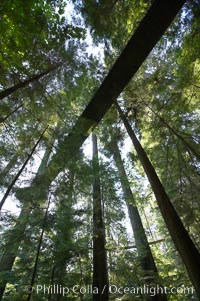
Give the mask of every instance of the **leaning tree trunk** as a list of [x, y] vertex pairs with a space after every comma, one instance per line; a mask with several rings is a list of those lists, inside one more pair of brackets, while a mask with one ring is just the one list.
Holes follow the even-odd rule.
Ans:
[[200, 254], [195, 246], [188, 233], [184, 227], [182, 222], [176, 211], [173, 206], [159, 178], [147, 155], [142, 147], [129, 123], [122, 111], [119, 105], [116, 103], [117, 108], [121, 118], [122, 118], [125, 127], [132, 141], [137, 153], [139, 159], [141, 163], [148, 178], [155, 195], [157, 202], [170, 234], [179, 253], [185, 265], [191, 280], [195, 288], [198, 297], [200, 297]]
[[[159, 281], [159, 277], [157, 269], [154, 260], [145, 232], [135, 200], [133, 196], [127, 176], [123, 163], [119, 149], [116, 141], [113, 139], [110, 146], [111, 150], [114, 155], [114, 159], [117, 167], [122, 188], [124, 197], [127, 207], [130, 220], [135, 240], [136, 247], [137, 249], [142, 270], [144, 273], [144, 280], [147, 279], [145, 283], [152, 286], [157, 284]], [[154, 296], [145, 295], [145, 300], [163, 301], [167, 299], [166, 295], [158, 293]]]
[[42, 133], [40, 137], [32, 149], [30, 153], [27, 157], [25, 161], [20, 169], [10, 184], [5, 193], [0, 203], [0, 211], [4, 204], [10, 192], [14, 186], [16, 182], [19, 178], [23, 171], [27, 165], [29, 161], [32, 157], [37, 147], [43, 138], [44, 134], [45, 133], [47, 128], [42, 132]]
[[[30, 213], [32, 209], [32, 203], [26, 201], [23, 204], [23, 206], [20, 214], [14, 228], [10, 230], [7, 234], [6, 242], [4, 246], [3, 247], [3, 255], [1, 256], [0, 263], [0, 273], [4, 274], [5, 273], [11, 271], [18, 251], [19, 247], [25, 231], [27, 223], [28, 223]], [[48, 148], [45, 153], [42, 161], [39, 167], [37, 174], [41, 174], [45, 168], [47, 164], [50, 154], [51, 151]], [[6, 279], [0, 283], [0, 299], [1, 301], [8, 281], [8, 280]], [[30, 197], [30, 195], [28, 195], [28, 200]], [[24, 198], [25, 196], [26, 195], [21, 196]]]
[[45, 71], [40, 73], [40, 74], [35, 75], [30, 78], [15, 85], [0, 92], [0, 100], [1, 100], [6, 97], [10, 96], [10, 95], [18, 90], [27, 86], [33, 82], [38, 80], [44, 76], [48, 74], [59, 67], [62, 64], [60, 63], [57, 64], [49, 68]]
[[95, 134], [92, 135], [93, 147], [93, 171], [94, 175], [93, 186], [93, 290], [99, 293], [93, 293], [93, 301], [109, 301], [108, 273], [107, 264], [107, 257], [105, 245], [106, 244], [105, 235], [105, 230], [104, 226], [102, 205], [101, 196], [100, 184], [99, 167], [98, 155], [97, 138]]

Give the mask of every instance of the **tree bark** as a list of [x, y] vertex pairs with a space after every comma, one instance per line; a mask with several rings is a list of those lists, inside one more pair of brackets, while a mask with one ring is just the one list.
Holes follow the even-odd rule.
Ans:
[[[118, 171], [123, 192], [124, 198], [126, 203], [131, 224], [135, 240], [136, 247], [138, 252], [140, 264], [142, 269], [144, 273], [144, 279], [145, 283], [153, 286], [159, 283], [159, 277], [157, 269], [145, 232], [135, 200], [132, 192], [130, 186], [126, 173], [121, 156], [117, 143], [114, 138], [111, 143], [111, 148]], [[157, 294], [154, 296], [144, 296], [146, 301], [153, 300], [162, 301], [167, 300], [166, 294]], [[145, 276], [147, 280], [145, 282]]]
[[107, 257], [105, 245], [106, 244], [104, 223], [103, 219], [103, 215], [101, 195], [100, 184], [99, 167], [98, 156], [97, 137], [93, 133], [92, 137], [93, 145], [93, 170], [94, 174], [93, 187], [93, 291], [94, 289], [93, 296], [93, 301], [109, 301], [108, 273], [107, 266]]
[[45, 71], [40, 73], [40, 74], [35, 75], [30, 78], [15, 85], [0, 92], [0, 100], [4, 99], [6, 97], [10, 96], [10, 95], [18, 90], [23, 88], [27, 86], [31, 83], [38, 80], [44, 76], [48, 74], [59, 67], [62, 64], [60, 63], [58, 64], [56, 64], [56, 65], [49, 68]]
[[159, 207], [168, 229], [171, 236], [174, 242], [175, 246], [179, 253], [185, 265], [191, 280], [195, 288], [198, 297], [200, 297], [200, 255], [198, 251], [185, 228], [184, 227], [166, 192], [165, 191], [163, 186], [159, 179], [157, 174], [149, 159], [137, 138], [134, 132], [125, 116], [122, 111], [119, 105], [116, 103], [117, 108], [121, 118], [128, 133], [132, 141], [137, 153], [139, 159], [148, 178], [157, 201]]

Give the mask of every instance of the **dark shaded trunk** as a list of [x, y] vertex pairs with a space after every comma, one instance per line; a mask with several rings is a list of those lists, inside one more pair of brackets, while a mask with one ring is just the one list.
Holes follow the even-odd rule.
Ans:
[[48, 74], [59, 67], [60, 65], [61, 67], [61, 63], [54, 65], [45, 71], [40, 73], [40, 74], [32, 76], [32, 77], [15, 85], [0, 92], [0, 100], [1, 100], [6, 97], [10, 96], [10, 95], [18, 90], [27, 86], [31, 83], [38, 80], [44, 76]]
[[[124, 198], [125, 199], [131, 224], [135, 240], [136, 247], [138, 252], [140, 264], [143, 271], [144, 278], [144, 282], [152, 286], [156, 286], [159, 282], [159, 277], [157, 269], [154, 260], [143, 226], [138, 209], [137, 208], [135, 200], [132, 192], [130, 186], [126, 173], [118, 146], [116, 141], [113, 139], [111, 143], [111, 150], [114, 155], [114, 159], [117, 167], [123, 192]], [[167, 299], [166, 295], [162, 294], [155, 294], [155, 296], [144, 296], [146, 300], [163, 301]], [[145, 278], [147, 279], [145, 282]]]
[[116, 103], [117, 108], [121, 118], [130, 137], [136, 150], [139, 159], [148, 178], [157, 201], [161, 212], [167, 226], [170, 234], [174, 242], [175, 246], [179, 253], [185, 265], [191, 280], [194, 286], [198, 296], [200, 297], [200, 255], [189, 235], [183, 225], [168, 196], [165, 191], [163, 186], [158, 177], [155, 170], [138, 140], [134, 132], [129, 123], [118, 104]]
[[46, 176], [42, 180], [45, 184], [46, 188], [64, 168], [72, 157], [74, 158], [82, 144], [97, 125], [114, 102], [137, 71], [153, 48], [162, 36], [165, 31], [173, 20], [185, 2], [185, 0], [155, 0], [146, 15], [141, 22], [130, 40], [113, 66], [97, 91], [89, 103], [84, 111], [80, 116], [70, 133], [58, 147], [57, 152], [52, 158], [51, 162], [49, 164]]
[[[3, 254], [0, 260], [0, 273], [8, 272], [11, 271], [20, 245], [23, 238], [26, 227], [27, 224], [29, 219], [32, 208], [32, 203], [25, 201], [22, 208], [21, 212], [13, 229], [6, 233], [6, 242], [4, 246], [3, 247]], [[48, 161], [51, 152], [48, 148], [45, 153], [42, 161], [38, 169], [38, 174], [44, 173], [44, 169]], [[0, 287], [0, 299], [1, 301], [8, 281], [8, 280], [5, 279], [5, 280], [1, 282]], [[27, 200], [31, 197], [28, 195]], [[24, 199], [24, 194], [23, 197]]]
[[[35, 261], [34, 265], [33, 272], [30, 285], [31, 288], [34, 287], [36, 277], [37, 273], [37, 269], [38, 265], [39, 257], [42, 243], [45, 229], [48, 215], [48, 212], [50, 204], [50, 197], [49, 199], [46, 210], [43, 223], [41, 234], [40, 236], [38, 245], [37, 250]], [[26, 300], [29, 301], [31, 300], [31, 296], [33, 291], [31, 289]]]
[[184, 0], [155, 0], [148, 11], [124, 49], [99, 88], [81, 116], [83, 120], [86, 119], [90, 124], [93, 120], [93, 126], [99, 122], [128, 83], [137, 71], [153, 48], [162, 36], [185, 2]]
[[27, 165], [29, 161], [33, 155], [37, 147], [43, 138], [44, 134], [45, 133], [47, 128], [42, 132], [42, 133], [40, 137], [32, 149], [30, 153], [27, 157], [25, 161], [20, 169], [10, 184], [5, 193], [0, 203], [0, 211], [1, 209], [4, 204], [4, 203], [6, 200], [10, 192], [14, 186], [16, 182], [19, 178], [23, 171]]
[[94, 289], [93, 296], [93, 301], [105, 301], [109, 300], [108, 272], [107, 265], [107, 257], [105, 245], [106, 244], [104, 223], [103, 219], [103, 215], [100, 184], [98, 153], [97, 142], [97, 137], [93, 133], [92, 137], [93, 145], [93, 171], [94, 175], [93, 186], [93, 291]]

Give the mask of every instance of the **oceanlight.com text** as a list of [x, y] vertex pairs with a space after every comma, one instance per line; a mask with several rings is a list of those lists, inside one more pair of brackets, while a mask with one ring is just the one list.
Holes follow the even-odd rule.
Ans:
[[[194, 287], [179, 286], [181, 287], [168, 287], [164, 286], [162, 287], [158, 285], [154, 286], [147, 285], [141, 286], [131, 286], [133, 287], [125, 286], [120, 286], [113, 284], [108, 286], [109, 294], [114, 295], [112, 294], [123, 295], [145, 295], [154, 296], [157, 294], [183, 295], [189, 295], [194, 294]], [[107, 287], [105, 286], [100, 290], [96, 287], [89, 285], [84, 286], [76, 285], [70, 287], [57, 284], [49, 285], [43, 284], [39, 284], [34, 286], [27, 286], [25, 291], [29, 294], [35, 292], [33, 293], [44, 295], [59, 295], [66, 296], [69, 294], [80, 295], [80, 294], [84, 295], [101, 294], [103, 295]]]

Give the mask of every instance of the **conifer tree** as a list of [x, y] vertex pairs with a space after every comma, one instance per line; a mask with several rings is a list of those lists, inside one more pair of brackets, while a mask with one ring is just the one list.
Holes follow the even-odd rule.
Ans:
[[98, 301], [102, 300], [106, 301], [109, 300], [108, 292], [109, 294], [108, 276], [107, 259], [106, 248], [105, 229], [103, 212], [101, 195], [100, 180], [98, 154], [97, 142], [97, 138], [95, 134], [92, 135], [93, 147], [93, 171], [94, 175], [93, 184], [93, 291], [94, 289], [93, 296], [93, 301]]
[[[159, 277], [157, 268], [146, 236], [145, 232], [135, 200], [132, 192], [130, 186], [126, 173], [121, 156], [119, 149], [117, 144], [116, 137], [112, 137], [110, 143], [109, 148], [114, 157], [115, 163], [117, 166], [123, 192], [124, 198], [126, 203], [131, 224], [135, 240], [136, 246], [138, 253], [139, 259], [144, 276], [144, 283], [147, 277], [146, 284], [155, 285], [159, 282]], [[144, 296], [146, 300], [167, 300], [167, 299], [164, 293], [162, 294], [155, 294], [155, 296]]]
[[161, 212], [167, 226], [170, 234], [179, 253], [186, 267], [191, 280], [196, 290], [198, 297], [200, 294], [199, 290], [200, 286], [200, 278], [199, 274], [200, 262], [200, 255], [198, 251], [185, 228], [184, 227], [167, 194], [166, 193], [164, 188], [158, 177], [154, 168], [148, 158], [144, 150], [138, 140], [134, 132], [119, 105], [116, 102], [116, 106], [120, 116], [129, 135], [135, 148], [141, 163], [143, 167], [148, 178], [155, 195]]
[[[78, 298], [82, 301], [93, 300], [108, 300], [108, 280], [123, 287], [140, 285], [141, 269], [138, 264], [136, 248], [146, 277], [153, 273], [155, 283], [162, 283], [161, 279], [156, 279], [157, 271], [151, 251], [156, 255], [156, 264], [165, 282], [171, 285], [190, 284], [179, 257], [174, 258], [174, 249], [166, 239], [154, 239], [157, 244], [148, 239], [159, 232], [165, 233], [167, 228], [160, 217], [161, 210], [177, 248], [188, 270], [195, 287], [199, 292], [199, 256], [192, 241], [200, 245], [200, 238], [198, 229], [199, 211], [197, 202], [199, 185], [197, 175], [199, 154], [198, 147], [198, 122], [199, 61], [197, 55], [199, 47], [198, 21], [199, 9], [194, 0], [190, 6], [186, 4], [173, 25], [169, 26], [185, 1], [181, 0], [130, 1], [126, 0], [72, 1], [75, 5], [71, 14], [72, 5], [65, 1], [28, 1], [26, 6], [20, 1], [2, 0], [0, 4], [1, 17], [0, 40], [2, 47], [0, 54], [0, 94], [1, 128], [0, 148], [1, 190], [2, 206], [7, 196], [11, 196], [3, 206], [1, 265], [1, 295], [8, 285], [3, 299], [26, 300], [27, 294], [20, 291], [23, 286], [40, 282], [72, 287], [76, 284], [82, 286], [92, 283], [92, 264], [93, 268], [93, 288], [98, 287], [100, 295], [93, 292], [93, 296], [69, 293], [66, 298], [72, 301]], [[125, 171], [116, 140], [112, 151], [118, 166], [118, 177], [112, 161], [102, 155], [100, 163], [93, 157], [93, 167], [89, 158], [87, 145], [83, 143], [98, 124], [107, 129], [117, 127], [114, 118], [103, 118], [134, 75], [135, 79], [123, 94], [124, 101], [137, 131], [133, 140], [139, 148], [138, 157], [142, 157], [154, 191], [159, 200], [160, 210], [156, 206], [152, 194], [146, 186], [141, 193], [143, 171], [137, 162], [132, 170]], [[92, 49], [87, 44], [88, 23], [95, 32], [91, 39], [97, 43], [104, 37], [105, 58], [88, 55]], [[126, 229], [124, 201], [125, 197], [131, 219], [135, 237], [135, 244]], [[37, 295], [33, 293], [28, 295], [32, 301], [45, 300], [66, 300], [59, 294]], [[140, 219], [130, 185], [133, 175], [137, 199], [141, 199], [144, 211]], [[7, 205], [15, 203], [14, 196], [18, 199], [21, 209], [19, 217], [7, 209]], [[144, 300], [142, 293], [138, 297], [116, 293], [109, 298]], [[38, 139], [42, 129], [47, 128], [45, 138], [37, 149], [30, 142]], [[98, 89], [99, 80], [120, 51], [120, 55]], [[37, 172], [37, 161], [43, 156], [44, 144], [53, 147], [46, 154]], [[150, 164], [137, 138], [138, 133], [153, 164]], [[46, 203], [51, 192], [53, 196], [53, 201], [45, 217]], [[83, 11], [84, 20], [74, 15], [77, 7]], [[176, 296], [168, 298], [187, 301], [187, 296]], [[165, 296], [156, 296], [149, 299], [165, 300]], [[93, 178], [93, 200], [91, 203], [91, 182]], [[121, 193], [119, 175], [124, 193], [124, 199]], [[165, 183], [165, 188], [170, 198], [166, 194], [160, 182]], [[59, 69], [49, 70], [61, 62]], [[131, 35], [128, 45], [122, 49]], [[95, 136], [93, 139], [98, 154]], [[129, 164], [132, 157], [127, 157]], [[138, 231], [140, 225], [142, 235]], [[142, 97], [147, 101], [142, 103]], [[167, 35], [163, 35], [168, 28]]]

